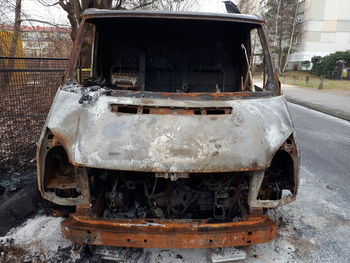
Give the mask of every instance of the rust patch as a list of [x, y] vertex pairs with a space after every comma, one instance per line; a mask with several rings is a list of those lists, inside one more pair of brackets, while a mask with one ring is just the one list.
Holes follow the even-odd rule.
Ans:
[[210, 223], [206, 220], [159, 220], [153, 219], [149, 221], [145, 219], [98, 220], [87, 217], [72, 216], [64, 221], [61, 226], [63, 236], [76, 243], [83, 244], [129, 247], [160, 248], [208, 248], [221, 247], [242, 246], [269, 242], [275, 238], [277, 228], [276, 223], [264, 216], [255, 217], [251, 217], [246, 220], [238, 222], [216, 223]]

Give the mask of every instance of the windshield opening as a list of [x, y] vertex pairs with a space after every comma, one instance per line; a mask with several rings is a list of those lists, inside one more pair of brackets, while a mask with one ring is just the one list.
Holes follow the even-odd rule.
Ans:
[[[266, 74], [265, 59], [262, 51], [259, 60], [254, 59], [254, 48], [258, 45], [260, 52], [262, 50], [256, 24], [221, 21], [160, 19], [125, 18], [121, 19], [111, 18], [91, 20], [83, 43], [75, 72], [77, 81], [88, 86], [101, 84], [116, 90], [122, 90], [148, 92], [181, 93], [216, 93], [239, 92], [256, 92], [268, 90], [269, 74]], [[254, 83], [252, 70], [261, 68], [264, 76], [261, 83]], [[257, 61], [261, 63], [256, 67], [252, 64]]]

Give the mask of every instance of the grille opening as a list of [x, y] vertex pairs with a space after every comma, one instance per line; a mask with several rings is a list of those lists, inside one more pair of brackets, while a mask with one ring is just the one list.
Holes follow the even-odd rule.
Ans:
[[123, 105], [111, 104], [111, 111], [114, 112], [128, 114], [146, 114], [169, 115], [223, 115], [232, 114], [232, 108], [230, 107], [206, 108], [202, 108], [180, 107], [175, 107], [153, 106], [147, 106], [139, 105], [141, 106], [129, 105]]
[[143, 108], [142, 113], [143, 114], [150, 114], [150, 109], [146, 108]]
[[223, 115], [225, 114], [225, 110], [221, 109], [207, 109], [206, 112], [207, 115]]
[[137, 114], [138, 110], [138, 108], [137, 107], [127, 106], [118, 106], [117, 108], [117, 112], [122, 113], [133, 114]]
[[247, 202], [249, 187], [249, 173], [245, 172], [225, 173], [190, 173], [187, 178], [179, 178], [175, 181], [165, 178], [155, 176], [155, 173], [145, 172], [115, 171], [98, 169], [93, 169], [88, 173], [91, 180], [90, 188], [92, 198], [98, 202], [91, 202], [102, 204], [103, 209], [98, 216], [106, 219], [125, 218], [133, 219], [138, 218], [144, 219], [150, 222], [155, 219], [204, 219], [213, 222], [229, 222], [233, 220], [241, 220], [243, 215], [249, 210]]

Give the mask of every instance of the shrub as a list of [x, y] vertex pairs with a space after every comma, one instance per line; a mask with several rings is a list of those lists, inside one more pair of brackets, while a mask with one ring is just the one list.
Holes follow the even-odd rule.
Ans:
[[315, 56], [310, 60], [313, 64], [313, 66], [311, 72], [319, 76], [323, 76], [327, 78], [335, 78], [337, 74], [336, 73], [337, 65], [339, 65], [339, 61], [343, 61], [346, 65], [350, 63], [350, 50], [348, 51], [341, 51], [330, 54], [324, 57], [316, 56]]

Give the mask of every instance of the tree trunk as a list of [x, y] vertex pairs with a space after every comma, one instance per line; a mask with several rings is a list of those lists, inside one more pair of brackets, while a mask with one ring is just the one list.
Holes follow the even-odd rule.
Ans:
[[274, 55], [273, 57], [275, 68], [278, 72], [279, 70], [279, 58], [278, 54], [279, 50], [278, 48], [278, 44], [280, 37], [278, 39], [279, 33], [279, 25], [280, 21], [279, 16], [280, 18], [280, 12], [281, 8], [282, 0], [276, 0], [277, 8], [275, 24], [275, 31], [274, 48]]
[[[10, 57], [15, 57], [17, 54], [20, 33], [21, 31], [21, 8], [22, 0], [16, 0], [15, 11], [15, 15], [14, 28], [11, 41], [11, 44], [8, 55]], [[10, 83], [11, 78], [13, 73], [9, 73], [5, 75], [4, 84], [5, 89]], [[7, 68], [9, 69], [13, 69], [15, 64], [15, 60], [11, 59], [9, 59], [7, 64]]]
[[286, 57], [284, 65], [282, 69], [282, 73], [284, 73], [286, 69], [289, 57], [291, 50], [291, 48], [293, 43], [294, 33], [295, 35], [296, 19], [298, 14], [299, 2], [300, 1], [296, 0], [296, 7], [294, 16], [294, 20], [292, 30], [291, 36]]

